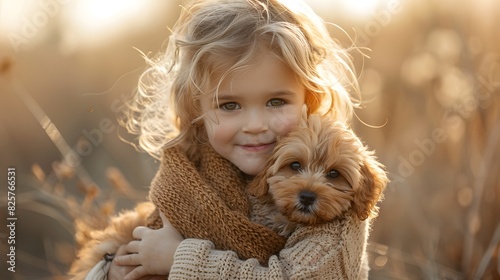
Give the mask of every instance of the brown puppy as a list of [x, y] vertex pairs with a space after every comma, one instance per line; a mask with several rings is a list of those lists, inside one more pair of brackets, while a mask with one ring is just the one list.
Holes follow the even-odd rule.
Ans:
[[76, 230], [77, 234], [76, 236], [77, 242], [80, 248], [77, 258], [71, 266], [69, 273], [72, 280], [85, 279], [90, 270], [107, 254], [114, 254], [120, 246], [126, 244], [135, 239], [132, 235], [133, 229], [138, 226], [145, 226], [147, 223], [147, 219], [154, 209], [154, 205], [148, 201], [137, 205], [133, 211], [124, 211], [117, 216], [112, 218], [107, 227], [103, 229], [94, 229], [88, 226], [84, 223], [76, 223]]
[[367, 149], [353, 131], [344, 125], [317, 115], [311, 115], [307, 120], [305, 116], [298, 126], [291, 131], [287, 136], [279, 140], [264, 170], [249, 184], [248, 191], [253, 197], [253, 202], [257, 204], [253, 209], [258, 209], [254, 216], [255, 220], [273, 229], [283, 236], [289, 236], [299, 225], [312, 225], [331, 221], [341, 216], [348, 211], [353, 211], [359, 219], [364, 220], [377, 215], [378, 211], [376, 204], [382, 197], [382, 193], [388, 183], [388, 179], [383, 167], [377, 160], [373, 153]]

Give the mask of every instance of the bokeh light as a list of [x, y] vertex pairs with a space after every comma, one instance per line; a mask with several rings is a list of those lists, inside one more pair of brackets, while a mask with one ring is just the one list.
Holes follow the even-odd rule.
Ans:
[[5, 0], [0, 2], [0, 31], [5, 34], [13, 31], [20, 27], [20, 22], [26, 11], [27, 5], [26, 1], [21, 0], [17, 1], [13, 0]]
[[131, 0], [85, 0], [83, 1], [76, 1], [68, 6], [67, 14], [65, 16], [65, 21], [69, 32], [77, 34], [77, 37], [83, 37], [81, 41], [87, 41], [91, 40], [98, 41], [108, 40], [117, 36], [122, 36], [128, 32], [132, 32], [144, 26], [151, 17], [154, 10], [154, 6], [151, 1]]
[[319, 0], [305, 0], [305, 2], [316, 10], [321, 16], [328, 15], [331, 17], [347, 17], [354, 21], [360, 21], [374, 16], [375, 13], [382, 7], [387, 6], [393, 4], [401, 4], [401, 2], [407, 0], [333, 0], [329, 1]]
[[357, 15], [360, 16], [367, 16], [374, 12], [378, 8], [383, 4], [384, 0], [341, 0], [336, 2], [340, 5], [348, 14], [355, 16]]

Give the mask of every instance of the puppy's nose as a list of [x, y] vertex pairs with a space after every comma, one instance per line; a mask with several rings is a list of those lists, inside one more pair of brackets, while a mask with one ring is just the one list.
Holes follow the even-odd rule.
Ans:
[[300, 203], [304, 205], [304, 206], [308, 206], [312, 205], [315, 201], [316, 199], [316, 195], [314, 192], [308, 191], [301, 191], [299, 195]]

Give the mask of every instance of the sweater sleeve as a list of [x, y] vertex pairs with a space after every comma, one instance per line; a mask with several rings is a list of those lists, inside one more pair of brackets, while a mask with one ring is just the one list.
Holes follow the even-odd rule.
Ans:
[[290, 236], [284, 249], [277, 255], [271, 256], [267, 267], [261, 266], [256, 259], [242, 260], [238, 259], [237, 254], [231, 251], [215, 250], [212, 242], [198, 239], [187, 239], [182, 242], [175, 253], [173, 266], [170, 272], [169, 279], [368, 279], [368, 267], [365, 253], [369, 222], [360, 220], [350, 216], [345, 219], [317, 226], [300, 228]]

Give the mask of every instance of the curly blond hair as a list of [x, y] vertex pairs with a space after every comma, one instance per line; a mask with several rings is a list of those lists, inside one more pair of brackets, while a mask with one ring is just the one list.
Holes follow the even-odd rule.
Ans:
[[306, 89], [306, 103], [309, 113], [315, 112], [332, 115], [337, 120], [349, 122], [354, 108], [357, 104], [350, 92], [358, 93], [358, 85], [347, 50], [340, 47], [330, 36], [322, 19], [314, 13], [310, 7], [297, 0], [198, 0], [183, 8], [179, 19], [173, 28], [166, 50], [154, 59], [147, 59], [150, 66], [140, 77], [136, 94], [129, 104], [125, 125], [129, 132], [138, 135], [139, 146], [153, 156], [159, 158], [162, 148], [180, 144], [190, 156], [196, 153], [199, 142], [205, 134], [203, 122], [199, 121], [203, 113], [200, 108], [199, 99], [203, 94], [209, 92], [217, 94], [216, 88], [229, 73], [243, 68], [250, 63], [260, 46], [264, 44], [293, 70]]

